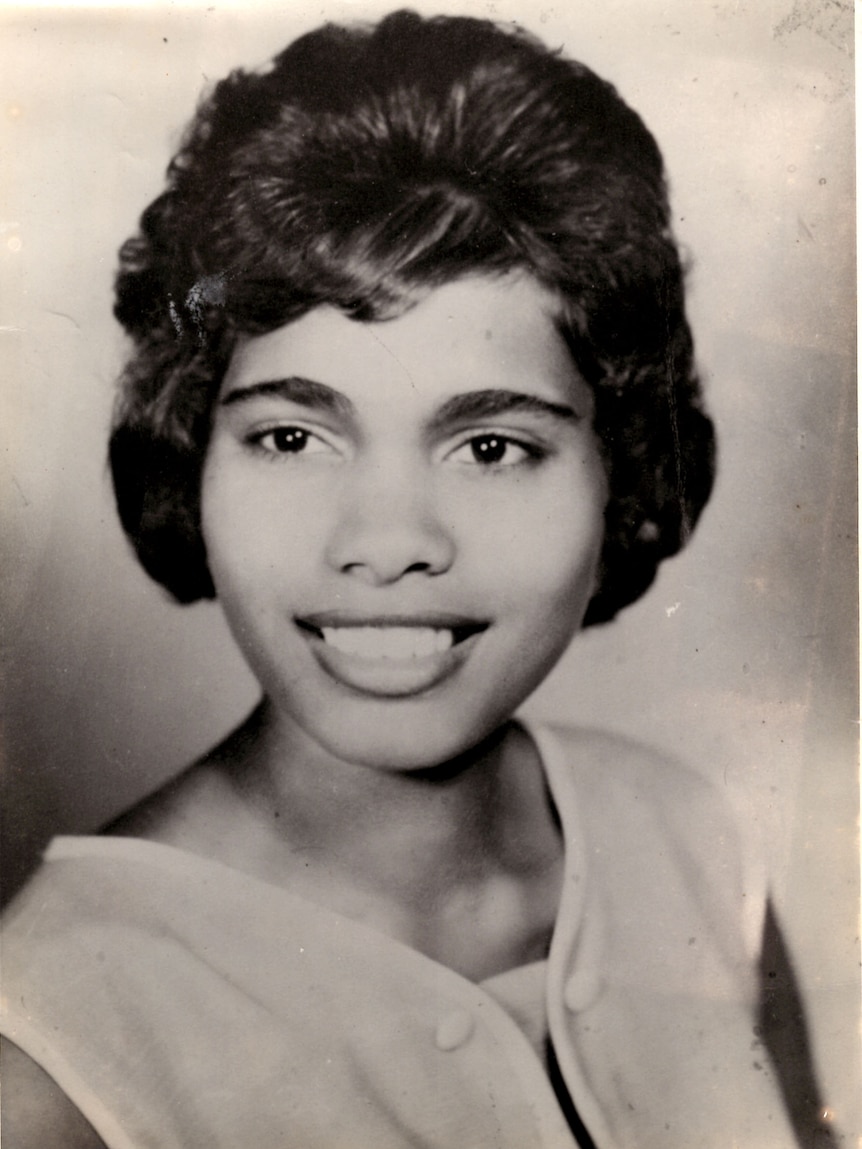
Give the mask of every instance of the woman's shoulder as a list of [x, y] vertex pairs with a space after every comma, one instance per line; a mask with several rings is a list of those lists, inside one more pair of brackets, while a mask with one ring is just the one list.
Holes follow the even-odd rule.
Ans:
[[705, 773], [693, 767], [669, 752], [619, 733], [594, 728], [545, 723], [530, 723], [529, 727], [544, 757], [554, 757], [563, 771], [576, 779], [579, 786], [604, 795], [615, 791], [619, 796], [626, 792], [641, 799], [649, 799], [662, 803], [681, 804], [720, 801], [716, 788]]
[[759, 948], [767, 895], [766, 878], [760, 852], [748, 826], [741, 825], [735, 805], [712, 779], [670, 754], [615, 733], [561, 726], [539, 726], [532, 731], [546, 762], [561, 815], [580, 836], [593, 874], [625, 896], [628, 905], [653, 906], [663, 914], [675, 896], [678, 906], [693, 900], [696, 913], [710, 917], [720, 934], [739, 929], [746, 952], [752, 956]]
[[244, 838], [255, 836], [258, 822], [244, 796], [244, 788], [238, 781], [254, 735], [253, 728], [256, 718], [256, 712], [221, 742], [104, 827], [101, 834], [115, 838], [138, 839], [176, 848], [206, 858], [227, 861], [234, 850], [241, 849]]
[[555, 776], [559, 792], [558, 799], [578, 809], [584, 829], [592, 837], [613, 840], [629, 832], [641, 842], [650, 837], [661, 847], [669, 843], [694, 855], [717, 849], [728, 859], [744, 856], [747, 867], [750, 843], [743, 841], [733, 805], [706, 773], [693, 768], [670, 753], [617, 733], [562, 725], [538, 724], [529, 726], [551, 776]]

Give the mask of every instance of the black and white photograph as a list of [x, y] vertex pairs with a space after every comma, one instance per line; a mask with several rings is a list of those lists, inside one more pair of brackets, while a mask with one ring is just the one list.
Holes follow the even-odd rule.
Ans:
[[3, 1149], [850, 1149], [862, 1143], [854, 53], [854, 10], [848, 0], [572, 0], [260, 1], [0, 7], [2, 348], [3, 743], [0, 1058]]

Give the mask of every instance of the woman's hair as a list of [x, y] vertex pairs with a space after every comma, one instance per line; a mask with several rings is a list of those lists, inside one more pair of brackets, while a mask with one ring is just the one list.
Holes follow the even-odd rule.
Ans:
[[120, 517], [145, 569], [182, 603], [215, 595], [200, 527], [200, 478], [210, 430], [212, 405], [239, 334], [268, 332], [326, 303], [361, 322], [399, 316], [437, 287], [460, 277], [524, 271], [559, 299], [559, 326], [577, 368], [591, 387], [610, 490], [599, 588], [589, 606], [586, 623], [606, 621], [650, 586], [659, 561], [683, 546], [711, 490], [714, 454], [712, 424], [702, 410], [684, 304], [682, 268], [671, 232], [662, 157], [650, 133], [607, 82], [523, 32], [468, 18], [426, 18], [401, 10], [371, 27], [324, 26], [289, 45], [264, 72], [232, 72], [203, 102], [168, 170], [168, 188], [143, 214], [139, 233], [121, 248], [115, 312], [136, 346], [122, 378], [110, 455]]

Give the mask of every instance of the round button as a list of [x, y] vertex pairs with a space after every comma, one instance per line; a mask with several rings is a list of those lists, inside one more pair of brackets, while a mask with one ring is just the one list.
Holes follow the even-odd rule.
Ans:
[[435, 1037], [437, 1047], [443, 1051], [452, 1051], [462, 1046], [470, 1037], [473, 1032], [475, 1025], [474, 1017], [465, 1009], [456, 1009], [444, 1017], [438, 1024]]
[[569, 978], [565, 985], [563, 996], [566, 1007], [573, 1012], [583, 1011], [590, 1007], [600, 996], [603, 986], [601, 975], [597, 969], [589, 967], [582, 967], [575, 971]]

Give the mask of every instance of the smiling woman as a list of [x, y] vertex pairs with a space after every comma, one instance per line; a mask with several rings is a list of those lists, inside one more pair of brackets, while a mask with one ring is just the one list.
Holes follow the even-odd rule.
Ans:
[[260, 688], [254, 708], [227, 737], [94, 835], [59, 837], [4, 917], [5, 1139], [16, 1149], [63, 1147], [449, 1149], [459, 1145], [588, 1149], [781, 1149], [833, 1144], [805, 1044], [805, 1026], [776, 915], [720, 796], [694, 772], [624, 736], [529, 721], [518, 712], [584, 627], [608, 621], [647, 591], [661, 562], [687, 544], [713, 486], [714, 428], [703, 407], [661, 154], [649, 130], [605, 80], [514, 26], [397, 11], [376, 24], [328, 25], [298, 38], [263, 69], [235, 71], [208, 92], [169, 166], [166, 186], [121, 249], [114, 311], [133, 341], [111, 429], [110, 460], [120, 519], [144, 569], [180, 603], [215, 597]]

